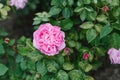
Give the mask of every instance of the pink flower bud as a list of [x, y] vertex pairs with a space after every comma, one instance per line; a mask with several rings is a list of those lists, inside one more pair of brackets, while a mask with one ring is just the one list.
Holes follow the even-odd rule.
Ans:
[[102, 10], [105, 12], [108, 12], [109, 8], [108, 6], [104, 6], [103, 8], [102, 6]]
[[86, 52], [83, 56], [83, 59], [87, 60], [89, 58], [89, 54], [87, 53]]
[[64, 51], [65, 54], [67, 54], [71, 51], [70, 50], [69, 48], [65, 48]]

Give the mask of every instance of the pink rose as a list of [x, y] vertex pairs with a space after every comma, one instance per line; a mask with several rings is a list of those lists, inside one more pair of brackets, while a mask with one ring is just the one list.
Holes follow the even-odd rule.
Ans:
[[65, 42], [64, 38], [65, 36], [64, 32], [59, 29], [61, 28], [57, 26], [53, 26], [49, 23], [44, 24], [40, 25], [40, 28], [39, 26], [38, 30], [35, 31], [33, 35], [33, 44], [35, 48], [36, 48], [46, 55], [51, 56], [58, 54], [60, 50], [62, 50], [65, 46]]
[[120, 49], [118, 50], [114, 48], [111, 48], [111, 50], [110, 48], [108, 52], [110, 60], [112, 64], [120, 64]]
[[23, 9], [25, 6], [27, 2], [27, 0], [10, 0], [10, 5], [13, 6], [14, 6], [18, 9]]

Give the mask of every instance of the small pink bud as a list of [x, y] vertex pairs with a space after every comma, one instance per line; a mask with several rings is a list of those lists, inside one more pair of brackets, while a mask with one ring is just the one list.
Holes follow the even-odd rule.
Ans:
[[65, 48], [64, 51], [65, 54], [67, 54], [71, 51], [70, 50], [69, 48]]
[[104, 6], [103, 8], [102, 6], [102, 10], [105, 12], [108, 12], [109, 8], [108, 6]]
[[87, 60], [89, 58], [89, 54], [87, 53], [86, 52], [83, 56], [83, 59]]

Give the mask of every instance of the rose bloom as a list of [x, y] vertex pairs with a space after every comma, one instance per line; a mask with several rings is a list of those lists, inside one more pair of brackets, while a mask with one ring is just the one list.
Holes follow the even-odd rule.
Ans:
[[102, 10], [105, 12], [108, 12], [109, 8], [108, 6], [104, 6], [103, 8], [102, 6]]
[[110, 48], [108, 52], [110, 60], [112, 64], [120, 64], [120, 49], [118, 50], [114, 48]]
[[51, 56], [58, 54], [60, 50], [63, 50], [61, 49], [65, 48], [65, 42], [64, 38], [65, 36], [64, 32], [59, 29], [61, 28], [57, 26], [53, 26], [49, 23], [45, 23], [47, 24], [43, 24], [39, 26], [38, 30], [35, 31], [33, 35], [33, 44], [35, 48], [36, 48], [46, 55]]
[[10, 0], [10, 5], [13, 6], [14, 6], [18, 9], [23, 9], [25, 6], [27, 2], [27, 0]]

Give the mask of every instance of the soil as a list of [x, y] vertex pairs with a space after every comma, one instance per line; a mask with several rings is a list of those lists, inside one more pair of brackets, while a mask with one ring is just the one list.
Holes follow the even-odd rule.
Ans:
[[111, 64], [109, 58], [107, 54], [105, 59], [104, 57], [102, 61], [103, 63], [102, 67], [101, 67], [97, 70], [92, 72], [92, 76], [96, 79], [94, 80], [120, 80], [120, 65], [116, 64], [118, 65], [114, 64]]
[[[33, 28], [32, 23], [33, 16], [28, 15], [23, 17], [19, 17], [19, 18], [14, 15], [15, 14], [10, 14], [11, 17], [8, 19], [4, 21], [0, 22], [0, 28], [3, 27], [7, 29], [7, 30], [10, 34], [9, 36], [12, 38], [18, 38], [23, 35], [29, 37], [33, 37], [31, 36], [33, 32]], [[120, 80], [120, 65], [110, 64], [109, 60], [108, 55], [106, 55], [107, 57], [102, 59], [103, 63], [102, 67], [101, 67], [97, 70], [92, 72], [91, 74], [95, 79], [96, 80]], [[19, 26], [15, 26], [17, 23], [17, 25], [20, 24]], [[22, 23], [24, 24], [21, 24]]]

